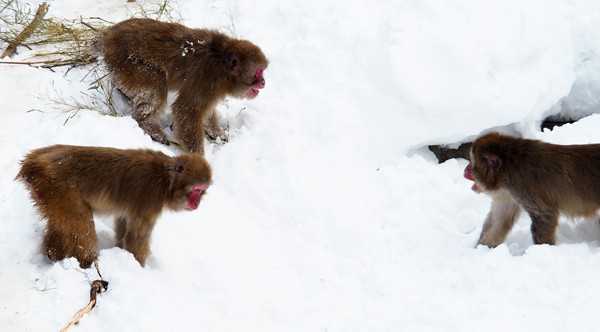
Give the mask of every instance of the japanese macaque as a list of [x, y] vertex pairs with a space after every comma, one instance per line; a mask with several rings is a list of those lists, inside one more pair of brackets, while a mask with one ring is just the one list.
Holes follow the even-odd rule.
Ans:
[[265, 86], [263, 71], [268, 67], [268, 61], [260, 48], [249, 41], [234, 39], [214, 30], [200, 29], [191, 29], [179, 24], [167, 23], [149, 19], [129, 19], [101, 31], [92, 42], [92, 52], [102, 57], [116, 87], [131, 100], [133, 107], [133, 118], [139, 123], [140, 127], [156, 141], [165, 144], [169, 144], [168, 139], [156, 121], [166, 109], [168, 91], [177, 91], [177, 97], [171, 105], [174, 135], [187, 151], [200, 154], [204, 153], [204, 130], [211, 139], [227, 140], [225, 133], [220, 127], [215, 108], [218, 102], [229, 95], [240, 98], [255, 98]]
[[42, 252], [54, 261], [75, 256], [82, 268], [88, 268], [97, 257], [97, 238], [92, 214], [110, 214], [116, 216], [115, 229], [116, 245], [131, 252], [143, 267], [150, 250], [150, 237], [155, 223], [163, 208], [174, 210], [195, 210], [211, 182], [211, 168], [201, 155], [191, 154], [171, 157], [157, 151], [145, 150], [123, 150], [114, 148], [55, 145], [31, 151], [25, 158], [16, 179], [25, 183], [42, 217], [48, 220], [42, 246]]
[[495, 133], [490, 133], [479, 138], [473, 143], [470, 155], [471, 161], [464, 171], [464, 177], [475, 182], [472, 187], [473, 191], [488, 193], [492, 198], [491, 209], [484, 224], [478, 243], [491, 247], [495, 247], [503, 243], [519, 216], [522, 210], [526, 211], [532, 220], [531, 231], [534, 244], [555, 244], [555, 234], [558, 223], [558, 218], [561, 213], [572, 217], [594, 217], [600, 207], [600, 144], [582, 145], [555, 145], [535, 140], [516, 138]]

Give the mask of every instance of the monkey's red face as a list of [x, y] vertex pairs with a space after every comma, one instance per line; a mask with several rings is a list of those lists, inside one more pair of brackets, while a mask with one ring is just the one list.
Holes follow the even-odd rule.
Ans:
[[263, 75], [264, 68], [263, 67], [259, 67], [255, 72], [254, 77], [254, 81], [247, 91], [247, 97], [250, 99], [257, 97], [260, 91], [259, 90], [264, 88], [265, 86], [265, 81]]
[[472, 164], [473, 163], [469, 162], [464, 171], [464, 176], [465, 178], [474, 182], [471, 188], [472, 190], [476, 192], [480, 192], [481, 191], [477, 186], [477, 184], [471, 173], [472, 169]]
[[470, 162], [466, 167], [464, 171], [464, 177], [469, 180], [473, 181], [474, 183], [471, 189], [478, 193], [491, 193], [499, 189], [504, 182], [503, 175], [504, 170], [502, 166], [503, 164], [499, 156], [491, 152], [482, 152], [475, 146], [476, 140], [470, 154]]
[[198, 186], [194, 186], [190, 191], [187, 203], [185, 210], [190, 211], [196, 210], [198, 208], [201, 197], [207, 188], [207, 186], [199, 185]]

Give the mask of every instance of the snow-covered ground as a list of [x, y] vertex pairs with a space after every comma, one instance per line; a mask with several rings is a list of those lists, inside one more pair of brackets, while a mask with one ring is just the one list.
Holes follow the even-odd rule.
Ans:
[[[196, 212], [163, 213], [152, 235], [152, 253], [143, 269], [129, 252], [113, 247], [112, 219], [96, 218], [100, 242], [100, 267], [110, 289], [98, 297], [98, 304], [73, 331], [596, 331], [600, 306], [600, 226], [598, 221], [561, 219], [556, 246], [532, 246], [528, 219], [524, 214], [504, 244], [495, 249], [474, 248], [491, 199], [472, 192], [462, 173], [467, 160], [450, 160], [440, 165], [424, 146], [470, 140], [485, 130], [495, 129], [556, 143], [600, 143], [600, 115], [592, 115], [574, 124], [540, 133], [539, 122], [551, 113], [582, 117], [596, 112], [600, 103], [600, 3], [595, 0], [318, 1], [229, 1], [178, 0], [180, 12], [186, 26], [219, 28], [230, 25], [230, 9], [238, 35], [259, 44], [270, 60], [265, 88], [255, 100], [231, 100], [220, 108], [223, 121], [231, 123], [230, 142], [222, 146], [209, 145], [206, 156], [214, 170], [214, 184]], [[0, 331], [58, 331], [89, 301], [90, 281], [98, 278], [94, 269], [80, 270], [75, 258], [53, 263], [39, 252], [44, 223], [36, 213], [24, 187], [13, 180], [23, 156], [32, 149], [57, 143], [128, 148], [146, 147], [174, 154], [178, 151], [152, 142], [129, 116], [112, 117], [85, 110], [69, 120], [42, 97], [58, 93], [82, 99], [90, 81], [82, 81], [88, 68], [52, 71], [16, 65], [0, 65], [0, 300]], [[99, 16], [116, 22], [127, 17], [133, 5], [123, 0], [49, 0], [49, 15], [60, 17]], [[14, 60], [26, 60], [31, 52], [22, 47]]]

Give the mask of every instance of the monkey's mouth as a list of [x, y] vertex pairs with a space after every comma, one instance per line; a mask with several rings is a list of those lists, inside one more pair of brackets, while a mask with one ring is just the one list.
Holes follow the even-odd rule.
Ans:
[[265, 83], [264, 79], [260, 79], [260, 80], [257, 79], [249, 88], [247, 92], [248, 97], [252, 99], [253, 98], [254, 98], [258, 95], [260, 91], [259, 90], [264, 88], [265, 87]]
[[258, 88], [255, 88], [251, 87], [248, 92], [248, 94], [250, 98], [254, 98], [258, 96], [259, 92], [260, 92]]

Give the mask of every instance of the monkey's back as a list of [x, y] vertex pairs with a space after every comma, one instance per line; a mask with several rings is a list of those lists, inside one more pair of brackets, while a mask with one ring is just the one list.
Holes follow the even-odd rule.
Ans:
[[[199, 29], [192, 29], [180, 24], [163, 22], [144, 18], [132, 18], [118, 23], [101, 31], [92, 43], [92, 48], [95, 53], [104, 56], [104, 60], [109, 70], [114, 71], [133, 65], [138, 65], [142, 71], [144, 66], [153, 66], [168, 74], [178, 76], [192, 71], [195, 75], [203, 75], [211, 73], [224, 65], [220, 62], [225, 62], [226, 54], [220, 54], [219, 50], [225, 50], [228, 44], [235, 40], [215, 30]], [[180, 77], [166, 77], [170, 83], [180, 81]], [[224, 76], [228, 73], [224, 71], [218, 75]], [[203, 61], [195, 61], [199, 57], [203, 58]], [[208, 66], [210, 70], [201, 67]], [[206, 78], [212, 80], [215, 78]]]
[[538, 165], [537, 169], [538, 177], [546, 177], [547, 191], [552, 197], [561, 211], [566, 214], [573, 215], [594, 216], [600, 207], [600, 144], [576, 145], [558, 145], [540, 142], [540, 151], [547, 157], [544, 163]]
[[543, 209], [556, 209], [568, 215], [590, 216], [595, 215], [600, 207], [600, 144], [572, 145], [559, 145], [533, 140], [503, 136], [490, 136], [478, 143], [477, 149], [492, 150], [500, 155], [506, 164], [502, 167], [506, 173], [506, 186], [512, 193], [514, 197], [523, 197], [522, 202], [545, 202]]
[[[22, 179], [27, 183], [32, 192], [32, 196], [38, 204], [47, 204], [52, 201], [60, 200], [66, 192], [74, 199], [82, 199], [87, 202], [104, 202], [109, 208], [114, 209], [120, 206], [152, 206], [151, 201], [157, 201], [157, 209], [161, 209], [165, 194], [170, 184], [168, 170], [165, 165], [170, 164], [172, 158], [160, 152], [148, 150], [138, 150], [134, 155], [125, 150], [101, 147], [91, 147], [60, 145], [55, 145], [31, 151], [22, 162], [22, 166], [17, 178]], [[148, 191], [147, 187], [157, 189]]]

